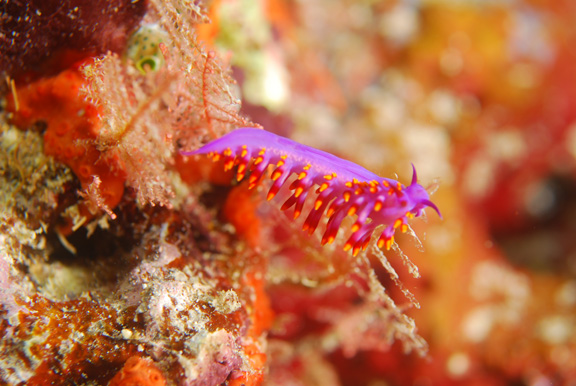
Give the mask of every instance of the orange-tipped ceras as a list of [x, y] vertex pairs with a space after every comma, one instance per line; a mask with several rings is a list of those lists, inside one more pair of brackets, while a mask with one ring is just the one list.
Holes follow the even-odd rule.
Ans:
[[354, 255], [366, 248], [375, 229], [380, 225], [384, 225], [384, 229], [377, 242], [379, 247], [389, 249], [393, 243], [396, 229], [406, 231], [408, 220], [421, 215], [426, 207], [431, 207], [440, 215], [439, 209], [430, 200], [429, 195], [425, 188], [418, 183], [415, 168], [411, 184], [407, 187], [395, 180], [381, 177], [356, 164], [320, 150], [309, 147], [260, 129], [250, 128], [240, 128], [195, 150], [181, 153], [187, 155], [207, 154], [215, 160], [224, 159], [225, 169], [231, 169], [236, 166], [237, 180], [242, 180], [248, 173], [250, 187], [255, 187], [270, 165], [275, 167], [270, 176], [273, 182], [267, 195], [268, 200], [272, 199], [292, 174], [296, 174], [298, 178], [289, 185], [292, 195], [282, 204], [282, 210], [286, 210], [294, 206], [294, 218], [299, 217], [302, 213], [306, 199], [311, 191], [315, 193], [314, 203], [303, 225], [303, 230], [312, 234], [317, 228], [322, 217], [327, 216], [328, 220], [321, 244], [330, 243], [334, 241], [343, 220], [346, 216], [358, 216], [352, 227], [352, 232], [344, 246], [345, 250], [351, 250]]

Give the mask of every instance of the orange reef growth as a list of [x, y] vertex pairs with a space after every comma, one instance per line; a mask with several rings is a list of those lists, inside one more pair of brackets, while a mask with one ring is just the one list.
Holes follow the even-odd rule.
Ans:
[[[213, 221], [199, 210], [197, 216], [157, 206], [143, 213], [135, 212], [133, 204], [122, 203], [118, 210], [118, 216], [107, 234], [116, 234], [125, 243], [131, 237], [125, 234], [132, 224], [140, 223], [130, 231], [139, 243], [127, 252], [117, 249], [113, 258], [96, 254], [92, 259], [78, 253], [72, 266], [66, 268], [62, 263], [44, 266], [49, 275], [59, 275], [58, 267], [71, 275], [60, 278], [70, 282], [87, 267], [93, 274], [81, 295], [67, 294], [73, 300], [51, 300], [41, 293], [53, 295], [54, 277], [45, 283], [38, 281], [38, 293], [27, 297], [24, 290], [15, 290], [21, 283], [12, 282], [12, 293], [0, 288], [2, 334], [0, 338], [0, 351], [14, 354], [0, 358], [0, 379], [10, 383], [42, 386], [53, 384], [123, 384], [161, 385], [164, 379], [184, 385], [217, 385], [232, 379], [255, 383], [263, 377], [265, 362], [265, 335], [271, 320], [270, 305], [263, 287], [266, 259], [247, 251], [236, 253], [241, 247], [229, 249], [234, 242], [232, 237], [209, 223]], [[141, 359], [128, 359], [135, 356], [153, 357], [155, 370]], [[203, 222], [213, 228], [210, 232], [203, 227]]]
[[[12, 122], [22, 129], [31, 129], [34, 125], [44, 127], [44, 153], [69, 166], [77, 177], [85, 191], [95, 190], [99, 201], [90, 203], [110, 211], [118, 204], [123, 194], [125, 177], [122, 167], [117, 160], [109, 157], [103, 157], [95, 143], [101, 124], [98, 108], [85, 99], [81, 91], [86, 82], [79, 69], [82, 63], [53, 77], [42, 78], [29, 84], [18, 87], [13, 94], [8, 96], [8, 110], [13, 113]], [[89, 215], [85, 207], [83, 215]]]
[[135, 356], [128, 359], [123, 367], [108, 384], [108, 386], [163, 386], [166, 384], [166, 380], [160, 371], [151, 360]]
[[92, 299], [78, 299], [67, 301], [51, 301], [39, 295], [35, 295], [25, 301], [15, 298], [21, 310], [16, 313], [16, 320], [12, 317], [11, 326], [5, 326], [0, 346], [1, 351], [14, 353], [18, 360], [11, 362], [6, 358], [2, 358], [1, 373], [3, 380], [11, 380], [11, 384], [15, 384], [27, 374], [26, 385], [37, 386], [78, 384], [87, 378], [96, 379], [102, 381], [111, 376], [110, 372], [130, 355], [137, 351], [136, 344], [118, 345], [117, 337], [119, 328], [125, 323], [130, 323], [130, 319], [133, 315], [119, 315], [118, 311], [106, 304]]

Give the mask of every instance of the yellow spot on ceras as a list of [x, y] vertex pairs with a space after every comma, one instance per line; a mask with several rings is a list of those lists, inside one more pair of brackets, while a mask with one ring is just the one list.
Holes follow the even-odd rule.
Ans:
[[357, 232], [361, 227], [361, 224], [357, 222], [352, 226], [351, 231], [353, 233]]
[[386, 250], [390, 250], [391, 247], [394, 242], [394, 236], [391, 236], [390, 238], [386, 240], [385, 246]]
[[243, 158], [246, 157], [247, 153], [248, 155], [247, 147], [248, 146], [244, 145], [242, 147], [241, 157]]
[[224, 165], [224, 170], [227, 171], [231, 170], [234, 165], [234, 159], [229, 159]]
[[357, 207], [358, 206], [354, 205], [350, 207], [347, 213], [348, 216], [352, 216], [356, 213], [357, 209]]
[[329, 175], [325, 175], [322, 177], [328, 181], [332, 181], [331, 180], [337, 177], [337, 174], [335, 173], [333, 173]]
[[234, 163], [235, 157], [232, 157], [232, 151], [230, 148], [226, 148], [222, 153], [224, 156], [229, 158], [224, 165], [224, 170], [226, 171], [231, 170], [234, 165]]
[[279, 179], [282, 175], [283, 174], [282, 171], [281, 171], [277, 169], [277, 170], [274, 171], [271, 177], [272, 180], [275, 181]]
[[315, 202], [314, 209], [317, 210], [321, 207], [323, 203], [322, 199], [318, 198]]
[[394, 242], [394, 238], [392, 235], [390, 238], [380, 239], [378, 240], [377, 245], [380, 248], [385, 247], [386, 250], [389, 250]]
[[249, 178], [249, 189], [251, 189], [255, 187], [257, 182], [259, 178], [259, 176], [255, 174], [251, 174]]
[[327, 237], [322, 239], [321, 244], [322, 245], [330, 244], [335, 241], [335, 236], [331, 235]]
[[276, 164], [277, 167], [283, 166], [285, 163], [286, 158], [287, 160], [287, 155], [282, 155], [280, 158], [280, 159]]
[[411, 212], [407, 212], [405, 216], [410, 219], [412, 219], [416, 216]]
[[370, 187], [369, 189], [370, 193], [374, 193], [373, 194], [378, 192], [378, 185], [379, 185], [378, 181], [374, 180], [372, 180], [371, 182], [370, 180], [369, 187]]
[[311, 164], [308, 164], [306, 165], [302, 168], [306, 171], [310, 170], [311, 166]]
[[238, 165], [237, 176], [237, 181], [241, 181], [244, 178], [246, 169], [246, 164], [242, 163]]
[[380, 201], [376, 201], [375, 205], [374, 206], [374, 211], [378, 212], [382, 209], [383, 205], [384, 204]]
[[264, 161], [264, 157], [263, 156], [265, 153], [266, 149], [264, 148], [262, 148], [259, 152], [257, 157], [256, 158], [254, 162], [254, 166], [256, 166], [263, 162]]
[[328, 210], [326, 214], [327, 217], [331, 217], [332, 215], [333, 213], [334, 215], [335, 209], [332, 205]]
[[296, 189], [294, 194], [297, 199], [304, 191], [304, 188], [302, 186], [298, 186]]
[[326, 182], [325, 182], [319, 187], [317, 192], [320, 193], [326, 190], [329, 186], [330, 185]]
[[298, 180], [300, 180], [304, 179], [307, 175], [308, 174], [304, 171], [300, 173], [298, 177]]
[[348, 191], [347, 191], [343, 193], [343, 197], [345, 201], [345, 202], [349, 202], [351, 195], [352, 194]]
[[295, 221], [299, 216], [300, 216], [301, 212], [299, 209], [295, 209], [293, 217]]
[[400, 218], [396, 220], [394, 224], [394, 227], [395, 229], [401, 226], [402, 224], [403, 226], [403, 222], [401, 218]]

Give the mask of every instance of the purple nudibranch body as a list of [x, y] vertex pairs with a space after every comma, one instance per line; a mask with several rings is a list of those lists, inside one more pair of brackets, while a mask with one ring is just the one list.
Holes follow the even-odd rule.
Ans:
[[334, 241], [341, 223], [346, 216], [358, 216], [352, 228], [352, 232], [344, 247], [355, 255], [362, 249], [366, 248], [375, 229], [380, 225], [384, 225], [384, 229], [377, 242], [378, 247], [388, 249], [393, 245], [396, 228], [404, 232], [408, 229], [408, 219], [422, 215], [426, 207], [431, 207], [441, 216], [439, 209], [430, 200], [428, 192], [418, 182], [414, 166], [411, 184], [407, 187], [395, 180], [381, 177], [354, 163], [322, 151], [260, 129], [252, 128], [240, 128], [193, 151], [181, 152], [186, 156], [202, 154], [208, 154], [216, 161], [224, 158], [227, 171], [237, 165], [237, 178], [240, 182], [249, 171], [249, 188], [255, 187], [270, 165], [276, 166], [270, 175], [273, 182], [267, 197], [270, 201], [293, 173], [298, 177], [288, 186], [292, 193], [282, 206], [283, 211], [295, 206], [294, 218], [299, 217], [303, 210], [306, 199], [315, 186], [316, 195], [314, 203], [303, 225], [303, 230], [311, 234], [315, 231], [324, 215], [329, 217], [322, 240], [323, 245]]

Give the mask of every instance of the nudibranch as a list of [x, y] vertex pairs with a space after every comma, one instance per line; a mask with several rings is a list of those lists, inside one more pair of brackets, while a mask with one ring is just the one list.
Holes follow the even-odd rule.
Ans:
[[271, 164], [275, 167], [269, 176], [273, 182], [267, 196], [268, 201], [273, 199], [292, 174], [297, 176], [289, 186], [291, 194], [280, 209], [286, 210], [294, 206], [294, 219], [298, 218], [304, 209], [306, 199], [311, 191], [315, 190], [315, 198], [302, 228], [311, 235], [317, 228], [323, 216], [328, 218], [321, 245], [333, 242], [343, 221], [346, 216], [356, 216], [356, 220], [351, 229], [351, 234], [343, 247], [345, 251], [351, 250], [354, 256], [367, 247], [373, 233], [378, 226], [383, 225], [384, 229], [377, 242], [378, 247], [390, 249], [393, 243], [396, 228], [404, 232], [408, 229], [408, 220], [421, 215], [426, 207], [432, 208], [441, 216], [439, 209], [431, 200], [425, 188], [417, 183], [417, 176], [414, 166], [411, 184], [407, 187], [395, 180], [381, 177], [354, 163], [337, 157], [331, 154], [293, 141], [266, 131], [254, 128], [239, 128], [193, 151], [181, 152], [186, 156], [207, 154], [215, 161], [223, 159], [225, 169], [229, 170], [236, 166], [236, 175], [239, 182], [249, 172], [249, 187], [254, 189]]

